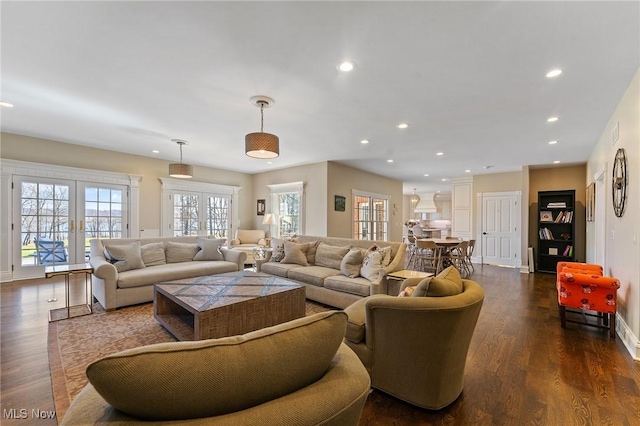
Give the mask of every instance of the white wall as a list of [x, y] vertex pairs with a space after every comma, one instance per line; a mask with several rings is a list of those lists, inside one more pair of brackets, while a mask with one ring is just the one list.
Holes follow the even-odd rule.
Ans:
[[[634, 358], [640, 359], [640, 271], [640, 253], [638, 244], [640, 219], [640, 69], [636, 74], [605, 128], [587, 163], [587, 183], [593, 182], [596, 173], [606, 169], [605, 178], [605, 194], [596, 194], [596, 197], [604, 196], [606, 204], [605, 215], [606, 274], [618, 278], [622, 284], [618, 292], [618, 312], [619, 322], [617, 330]], [[611, 173], [615, 153], [620, 148], [625, 149], [628, 165], [627, 206], [622, 218], [615, 217], [611, 201]], [[619, 140], [612, 145], [612, 133], [616, 125], [619, 125]], [[586, 243], [593, 245], [593, 228]], [[590, 254], [595, 249], [592, 245], [588, 250]]]

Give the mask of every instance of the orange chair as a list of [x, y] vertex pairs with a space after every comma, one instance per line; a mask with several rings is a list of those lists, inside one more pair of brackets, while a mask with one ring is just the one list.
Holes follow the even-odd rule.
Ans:
[[[561, 325], [564, 329], [567, 322], [583, 324], [609, 330], [609, 335], [615, 339], [615, 320], [617, 297], [617, 290], [620, 286], [619, 279], [603, 276], [603, 269], [600, 265], [572, 262], [558, 262], [557, 267], [557, 282], [558, 302], [561, 321]], [[566, 312], [583, 314], [583, 321], [567, 318]], [[598, 318], [597, 324], [587, 321], [587, 316]], [[596, 311], [595, 315], [584, 311]], [[577, 308], [572, 310], [566, 308]]]

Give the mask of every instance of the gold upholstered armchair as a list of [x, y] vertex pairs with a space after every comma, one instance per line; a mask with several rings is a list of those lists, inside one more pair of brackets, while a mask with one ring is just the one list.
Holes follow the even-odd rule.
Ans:
[[346, 344], [354, 350], [369, 372], [373, 387], [419, 407], [435, 410], [443, 408], [455, 401], [462, 392], [467, 354], [484, 299], [484, 290], [474, 281], [462, 279], [455, 268], [449, 267], [436, 277], [423, 279], [407, 279], [403, 284], [400, 294], [409, 294], [408, 289], [414, 289], [410, 297], [397, 297], [378, 294], [361, 299], [345, 309], [349, 318], [345, 340]]

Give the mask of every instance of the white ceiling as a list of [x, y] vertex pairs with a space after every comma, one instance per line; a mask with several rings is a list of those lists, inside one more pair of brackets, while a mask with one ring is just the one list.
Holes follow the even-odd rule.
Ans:
[[[1, 100], [15, 104], [14, 108], [2, 108], [2, 131], [177, 161], [179, 149], [170, 139], [181, 138], [191, 142], [184, 150], [185, 163], [252, 173], [330, 160], [401, 180], [406, 193], [448, 191], [451, 184], [442, 180], [477, 174], [519, 171], [524, 164], [539, 168], [559, 159], [562, 165], [585, 162], [640, 64], [640, 6], [638, 2], [83, 2], [1, 2]], [[264, 131], [279, 135], [281, 155], [271, 163], [244, 156], [244, 134], [260, 130], [260, 112], [248, 99], [256, 94], [274, 97], [276, 106], [265, 110]], [[357, 63], [352, 73], [340, 73], [335, 66], [347, 59]], [[551, 80], [544, 74], [559, 66], [565, 73]], [[552, 114], [561, 117], [555, 124], [545, 121]], [[410, 124], [404, 131], [395, 127], [402, 121]]]

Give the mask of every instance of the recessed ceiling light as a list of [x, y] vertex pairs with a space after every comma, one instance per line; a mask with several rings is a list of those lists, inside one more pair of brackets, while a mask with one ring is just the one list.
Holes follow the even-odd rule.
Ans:
[[470, 169], [466, 169], [465, 172], [465, 173], [469, 173], [472, 171]]
[[429, 174], [425, 174], [422, 176], [426, 177], [429, 177]]
[[404, 129], [408, 128], [408, 124], [406, 123], [401, 123], [396, 126], [400, 129]]
[[554, 122], [558, 121], [559, 118], [556, 116], [552, 116], [554, 117], [550, 117], [546, 120], [549, 122]]
[[387, 161], [388, 163], [392, 163], [395, 161], [392, 159], [388, 159]]
[[549, 141], [548, 144], [553, 145], [557, 144], [559, 142], [555, 140], [551, 140], [553, 141]]
[[268, 161], [267, 164], [272, 164], [273, 162], [272, 161]]
[[560, 75], [563, 71], [560, 69], [554, 69], [550, 71], [546, 74], [547, 79], [548, 78], [552, 78]]
[[553, 161], [554, 164], [557, 164], [561, 162], [558, 160]]
[[343, 61], [345, 62], [340, 63], [337, 68], [341, 71], [344, 72], [348, 72], [353, 70], [355, 66], [356, 65], [352, 62], [348, 61]]
[[14, 105], [8, 102], [0, 101], [0, 106], [1, 106], [9, 108], [13, 108], [14, 106]]
[[437, 152], [436, 155], [438, 156], [442, 156], [445, 154], [442, 152]]
[[368, 144], [369, 142], [369, 140], [363, 139], [365, 140], [361, 140], [360, 143], [363, 144]]
[[157, 154], [161, 151], [155, 149], [151, 151], [153, 152], [151, 153]]
[[446, 178], [442, 178], [441, 181], [444, 182], [448, 180]]
[[494, 167], [493, 165], [487, 165], [482, 167], [485, 169], [490, 169]]

